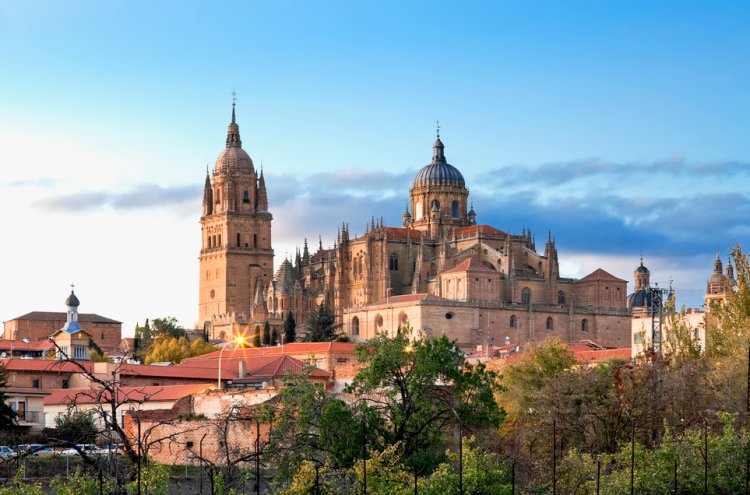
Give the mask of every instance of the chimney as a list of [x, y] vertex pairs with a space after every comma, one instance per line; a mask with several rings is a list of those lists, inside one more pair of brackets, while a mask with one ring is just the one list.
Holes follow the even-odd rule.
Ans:
[[242, 379], [246, 377], [246, 363], [243, 361], [239, 361], [238, 368], [238, 378]]

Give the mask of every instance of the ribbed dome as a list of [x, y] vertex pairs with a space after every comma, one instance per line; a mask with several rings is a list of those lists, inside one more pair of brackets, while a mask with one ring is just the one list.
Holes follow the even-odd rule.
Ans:
[[251, 174], [254, 170], [254, 166], [251, 158], [241, 147], [227, 147], [221, 152], [216, 161], [215, 168], [217, 172], [228, 171]]
[[444, 154], [444, 145], [438, 136], [433, 146], [433, 158], [432, 162], [421, 169], [417, 174], [414, 181], [414, 186], [438, 183], [450, 183], [461, 186], [465, 186], [464, 178], [458, 169], [446, 162]]
[[75, 294], [74, 295], [74, 291], [71, 291], [71, 294], [66, 298], [65, 302], [66, 306], [73, 307], [78, 307], [80, 304], [79, 300]]
[[644, 266], [642, 264], [636, 268], [635, 272], [638, 273], [650, 273], [648, 269]]
[[652, 307], [652, 295], [653, 297], [653, 302], [658, 307], [661, 302], [661, 297], [659, 292], [655, 291], [653, 292], [649, 290], [638, 290], [628, 296], [627, 301], [628, 308], [633, 308]]

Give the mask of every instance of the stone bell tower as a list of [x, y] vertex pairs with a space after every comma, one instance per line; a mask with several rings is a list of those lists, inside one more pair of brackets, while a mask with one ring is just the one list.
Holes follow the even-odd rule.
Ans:
[[208, 322], [212, 328], [211, 336], [215, 338], [230, 338], [237, 333], [244, 324], [249, 324], [252, 315], [253, 297], [259, 288], [264, 289], [272, 278], [274, 255], [271, 240], [271, 228], [272, 216], [268, 209], [268, 200], [263, 172], [257, 173], [250, 156], [243, 150], [233, 102], [231, 122], [228, 128], [225, 148], [217, 158], [212, 176], [207, 169], [204, 189], [203, 212], [200, 220], [202, 237], [199, 259], [199, 314], [198, 327], [204, 327]]

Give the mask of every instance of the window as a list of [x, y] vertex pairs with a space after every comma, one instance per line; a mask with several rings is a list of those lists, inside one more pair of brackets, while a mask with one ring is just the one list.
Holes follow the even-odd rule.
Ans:
[[69, 380], [67, 379], [63, 379], [61, 384], [61, 388], [66, 389], [70, 388], [69, 387]]
[[221, 234], [219, 234], [218, 237], [218, 246], [220, 247], [222, 245]]
[[257, 248], [257, 234], [253, 234], [253, 248]]
[[518, 324], [516, 315], [512, 315], [510, 318], [510, 327], [513, 328], [517, 328]]
[[40, 379], [33, 379], [32, 382], [32, 388], [39, 389], [40, 387]]
[[531, 300], [531, 291], [528, 287], [524, 287], [521, 293], [521, 303], [524, 304], [530, 304]]
[[563, 291], [559, 291], [558, 294], [557, 299], [557, 303], [561, 305], [563, 305], [566, 303], [565, 299], [565, 294]]
[[192, 449], [194, 445], [194, 442], [192, 441], [187, 441], [186, 444], [186, 448], [188, 449]]
[[421, 220], [423, 216], [423, 211], [422, 204], [421, 202], [417, 202], [415, 206], [415, 216], [417, 220]]
[[445, 318], [448, 320], [451, 320], [453, 317], [453, 313], [449, 312], [445, 314]]
[[354, 317], [352, 320], [352, 336], [359, 336], [360, 329], [359, 328], [359, 321], [358, 317]]
[[454, 200], [451, 205], [451, 216], [454, 218], [458, 218], [459, 214], [459, 205], [458, 201]]
[[398, 257], [395, 253], [391, 253], [389, 261], [389, 265], [390, 271], [398, 271]]
[[554, 329], [554, 323], [552, 317], [548, 317], [546, 321], [546, 330], [551, 331]]
[[243, 203], [245, 204], [249, 204], [250, 202], [248, 189], [246, 188], [244, 188], [243, 195]]
[[588, 332], [588, 321], [587, 319], [583, 319], [581, 322], [581, 332]]
[[642, 339], [643, 341], [641, 334], [635, 334], [634, 337], [634, 344], [642, 344]]
[[238, 233], [236, 235], [236, 244], [238, 248], [241, 247], [241, 235], [242, 234]]
[[88, 359], [86, 346], [77, 345], [73, 345], [73, 358], [76, 359]]
[[377, 315], [375, 319], [376, 328], [377, 327], [379, 328], [383, 326], [383, 318], [381, 315]]

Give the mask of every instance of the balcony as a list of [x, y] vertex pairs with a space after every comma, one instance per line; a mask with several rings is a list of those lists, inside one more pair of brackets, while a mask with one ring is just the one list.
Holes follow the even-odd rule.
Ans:
[[17, 412], [18, 418], [18, 423], [22, 426], [43, 425], [44, 419], [44, 413], [41, 411], [23, 411]]

